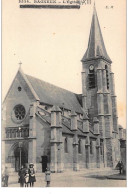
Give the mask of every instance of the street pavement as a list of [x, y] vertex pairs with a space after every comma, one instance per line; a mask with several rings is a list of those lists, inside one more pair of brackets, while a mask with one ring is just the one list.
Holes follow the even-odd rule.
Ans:
[[[51, 180], [50, 187], [126, 187], [126, 180], [119, 180], [113, 179], [111, 180], [106, 177], [120, 173], [116, 170], [115, 170], [107, 169], [109, 170], [94, 169], [90, 170], [86, 169], [87, 170], [83, 169], [85, 170], [77, 171], [78, 172], [72, 171], [66, 171], [62, 173], [51, 173]], [[34, 187], [46, 187], [45, 177], [45, 173], [36, 173], [36, 181]], [[17, 173], [14, 173], [10, 175], [9, 180], [9, 187], [20, 187], [20, 186], [18, 182], [18, 177]]]

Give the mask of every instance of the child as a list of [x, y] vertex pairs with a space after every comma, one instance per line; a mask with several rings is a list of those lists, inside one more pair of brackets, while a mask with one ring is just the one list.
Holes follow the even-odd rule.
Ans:
[[8, 187], [8, 183], [9, 175], [8, 168], [6, 166], [5, 169], [3, 173], [2, 182], [3, 180], [3, 185], [4, 187]]
[[29, 174], [29, 177], [30, 187], [34, 187], [34, 182], [36, 182], [35, 173], [34, 166], [33, 168], [34, 164], [32, 163], [30, 163], [29, 166], [29, 172], [28, 170]]
[[27, 171], [26, 169], [25, 175], [24, 179], [25, 177], [25, 187], [28, 187], [29, 177], [28, 169]]

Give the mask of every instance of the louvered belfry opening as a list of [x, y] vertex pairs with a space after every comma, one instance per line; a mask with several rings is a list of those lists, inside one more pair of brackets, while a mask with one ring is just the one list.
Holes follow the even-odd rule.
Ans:
[[91, 89], [95, 88], [95, 75], [94, 68], [93, 70], [89, 70], [89, 75], [88, 73], [89, 81], [89, 89]]
[[109, 80], [108, 69], [107, 65], [105, 65], [106, 73], [106, 79], [107, 85], [107, 89], [109, 89]]

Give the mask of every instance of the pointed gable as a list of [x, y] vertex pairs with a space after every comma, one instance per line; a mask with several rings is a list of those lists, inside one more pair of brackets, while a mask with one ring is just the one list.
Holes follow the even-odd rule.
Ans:
[[35, 99], [35, 100], [39, 101], [39, 98], [32, 86], [28, 79], [27, 80], [27, 76], [23, 73], [21, 69], [20, 68], [17, 74], [17, 76], [22, 84], [28, 96], [31, 100]]
[[[39, 100], [39, 98], [36, 93], [32, 87], [31, 83], [29, 81], [26, 76], [21, 69], [22, 68], [19, 68], [15, 77], [10, 87], [4, 100], [3, 103], [4, 105], [4, 103], [9, 96], [16, 97], [17, 95], [18, 86], [23, 87], [23, 88], [26, 93], [26, 94], [29, 98], [29, 99], [33, 101], [34, 100]], [[17, 89], [16, 86], [16, 84], [17, 85]], [[16, 83], [17, 81], [17, 84]]]
[[108, 55], [105, 47], [104, 42], [101, 31], [97, 15], [95, 6], [94, 4], [94, 8], [93, 13], [91, 26], [89, 39], [88, 46], [87, 50], [82, 59], [83, 62], [89, 60], [89, 59], [100, 58], [102, 57], [103, 58], [110, 62], [111, 62], [111, 60]]

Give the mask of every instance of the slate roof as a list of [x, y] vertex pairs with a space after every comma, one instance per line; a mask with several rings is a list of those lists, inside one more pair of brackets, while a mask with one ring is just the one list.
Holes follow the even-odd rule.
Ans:
[[111, 60], [107, 53], [104, 43], [104, 42], [101, 31], [97, 15], [95, 6], [94, 5], [94, 9], [93, 13], [91, 26], [89, 39], [88, 46], [87, 50], [82, 59], [82, 61], [85, 61], [90, 59], [102, 57], [106, 59], [110, 62], [111, 62]]
[[60, 107], [64, 107], [65, 109], [72, 110], [72, 109], [76, 111], [78, 113], [83, 113], [82, 110], [82, 108], [77, 98], [77, 94], [74, 93], [64, 89], [58, 87], [46, 82], [39, 79], [33, 77], [29, 75], [26, 75], [27, 78], [31, 84], [34, 90], [38, 96], [41, 102], [47, 104], [52, 105], [56, 105]]

